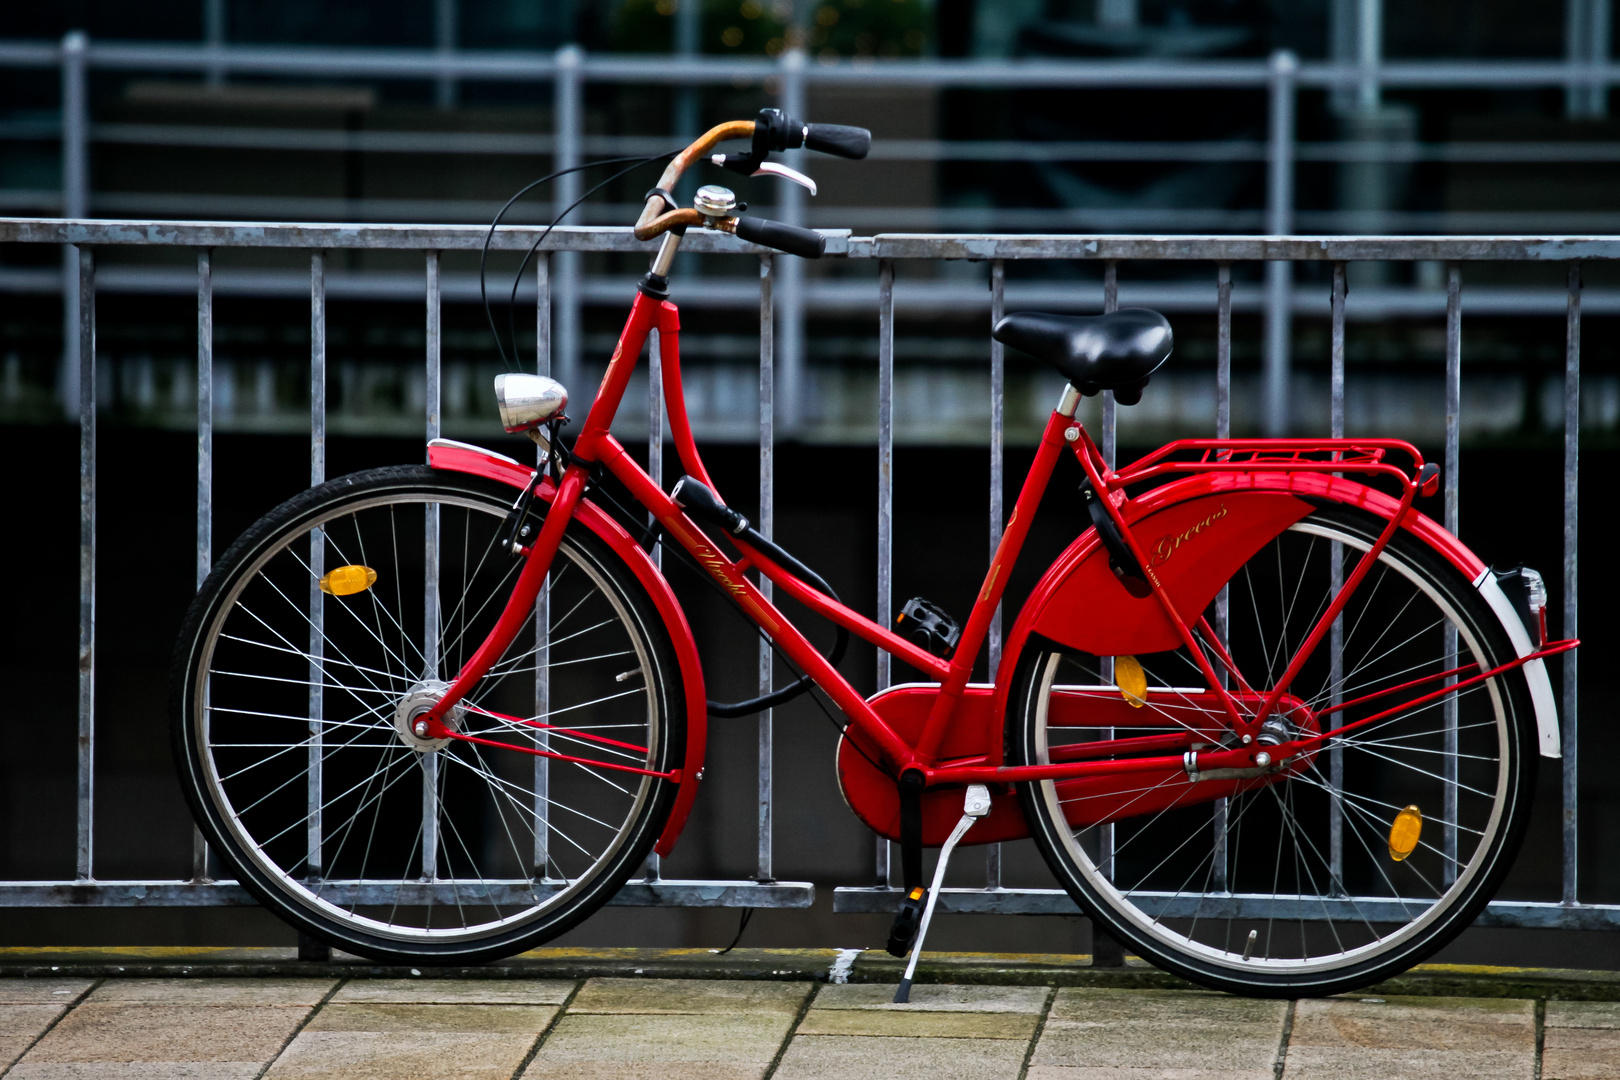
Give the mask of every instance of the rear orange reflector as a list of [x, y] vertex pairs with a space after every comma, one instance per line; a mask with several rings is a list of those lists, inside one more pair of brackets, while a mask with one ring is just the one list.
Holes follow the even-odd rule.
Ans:
[[1423, 823], [1422, 813], [1416, 805], [1408, 805], [1396, 815], [1389, 834], [1388, 845], [1389, 855], [1393, 861], [1403, 861], [1416, 849], [1420, 839]]
[[1123, 697], [1134, 708], [1144, 707], [1147, 700], [1147, 678], [1144, 670], [1135, 657], [1130, 655], [1114, 657], [1115, 681]]
[[348, 596], [362, 592], [371, 587], [377, 580], [377, 573], [369, 567], [358, 565], [347, 565], [328, 572], [319, 579], [319, 586], [323, 592], [336, 596]]

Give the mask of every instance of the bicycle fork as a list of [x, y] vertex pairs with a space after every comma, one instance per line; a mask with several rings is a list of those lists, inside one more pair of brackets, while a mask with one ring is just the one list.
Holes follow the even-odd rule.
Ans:
[[926, 934], [936, 905], [949, 860], [955, 847], [975, 822], [990, 813], [991, 799], [987, 786], [982, 784], [972, 784], [967, 788], [963, 815], [941, 849], [933, 880], [904, 975], [897, 988], [893, 1003], [907, 1003]]

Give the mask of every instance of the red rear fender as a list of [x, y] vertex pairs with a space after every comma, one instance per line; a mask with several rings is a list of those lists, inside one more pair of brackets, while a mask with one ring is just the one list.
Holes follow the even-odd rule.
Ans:
[[[1327, 500], [1361, 508], [1390, 521], [1399, 510], [1399, 501], [1356, 481], [1315, 473], [1234, 473], [1204, 473], [1163, 485], [1124, 505], [1124, 516], [1182, 617], [1195, 619], [1242, 564], [1276, 535], [1311, 511], [1315, 502]], [[1180, 636], [1155, 597], [1133, 598], [1116, 579], [1094, 530], [1087, 530], [1057, 559], [1031, 593], [1009, 633], [997, 677], [994, 715], [1003, 718], [1017, 661], [1031, 634], [1038, 634], [1072, 648], [1099, 655], [1146, 654], [1180, 647]], [[1471, 581], [1485, 569], [1476, 556], [1433, 520], [1413, 509], [1401, 525], [1451, 561]], [[999, 731], [984, 743], [991, 761], [1002, 760]]]
[[[668, 821], [654, 848], [660, 856], [669, 855], [690, 813], [696, 794], [705, 759], [707, 718], [706, 692], [700, 663], [689, 624], [666, 580], [632, 537], [614, 519], [589, 501], [581, 500], [573, 519], [607, 543], [626, 563], [651, 597], [672, 639], [681, 672], [686, 698], [686, 750], [679, 789]], [[434, 468], [486, 477], [522, 490], [530, 483], [535, 468], [483, 448], [438, 438], [429, 443], [429, 464]], [[548, 502], [552, 496], [550, 481], [543, 484], [539, 496]]]

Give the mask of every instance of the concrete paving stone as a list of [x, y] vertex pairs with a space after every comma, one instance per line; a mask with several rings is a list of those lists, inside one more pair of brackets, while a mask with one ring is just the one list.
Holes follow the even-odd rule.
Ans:
[[1291, 1042], [1283, 1075], [1286, 1080], [1531, 1080], [1534, 1074], [1534, 1047], [1521, 1051], [1487, 1050], [1476, 1051], [1307, 1046], [1295, 1047]]
[[719, 1014], [756, 1015], [765, 1014], [796, 1015], [814, 985], [807, 982], [792, 982], [603, 978], [594, 978], [587, 981], [569, 1006], [569, 1014]]
[[892, 1012], [873, 1009], [829, 1010], [811, 1009], [796, 1031], [800, 1035], [900, 1036], [925, 1037], [1015, 1039], [1025, 1043], [1033, 1036], [1040, 1017], [1030, 1014], [993, 1014], [952, 1011], [928, 1012], [924, 1011]]
[[1165, 1068], [1109, 1067], [1032, 1065], [1026, 1074], [1027, 1080], [1275, 1080], [1274, 1070], [1245, 1070]]
[[1188, 1069], [1240, 1072], [1253, 1071], [1272, 1073], [1281, 1040], [1281, 1019], [1273, 1029], [1257, 1030], [1248, 1025], [1230, 1029], [1208, 1024], [1193, 1025], [1144, 1022], [1095, 1024], [1048, 1020], [1032, 1058], [1032, 1065], [1155, 1069], [1162, 1070]]
[[1280, 1023], [1286, 1011], [1286, 1004], [1276, 1001], [1244, 998], [1207, 991], [1145, 990], [1123, 990], [1088, 988], [1059, 989], [1053, 1003], [1049, 1019], [1101, 1023], [1152, 1019], [1155, 1023], [1191, 1020], [1225, 1026], [1244, 1023]]
[[[1555, 1027], [1549, 1021], [1545, 1030], [1542, 1077], [1546, 1080], [1611, 1080], [1620, 1075], [1620, 1030], [1608, 1027], [1577, 1027], [1566, 1024]], [[1549, 1017], [1554, 1003], [1548, 1002]], [[1567, 1012], [1561, 1019], [1569, 1019]]]
[[100, 1003], [180, 1005], [265, 1006], [317, 1005], [337, 983], [336, 979], [280, 978], [150, 978], [111, 979], [101, 983], [85, 1004]]
[[392, 1003], [338, 1004], [331, 1003], [312, 1018], [305, 1031], [382, 1032], [491, 1032], [540, 1034], [558, 1012], [558, 1006], [410, 1004]]
[[59, 1005], [37, 1004], [15, 1005], [0, 1004], [0, 1036], [19, 1036], [36, 1037], [68, 1008], [66, 1003]]
[[886, 1080], [907, 1076], [933, 1076], [959, 1080], [1017, 1080], [1027, 1050], [1026, 1042], [1006, 1039], [910, 1038], [827, 1035], [829, 1036], [795, 1036], [774, 1075], [774, 1080]]
[[765, 1066], [774, 1058], [794, 1019], [787, 1015], [742, 1016], [710, 1015], [576, 1015], [570, 1010], [549, 1033], [533, 1065], [543, 1072], [576, 1063], [639, 1063], [644, 1070], [663, 1072], [663, 1064], [706, 1062]]
[[536, 1059], [523, 1074], [522, 1080], [646, 1080], [654, 1074], [658, 1080], [761, 1080], [768, 1067], [768, 1062], [738, 1064], [713, 1062], [681, 1063], [658, 1062], [654, 1067], [645, 1062], [570, 1062], [549, 1064]]
[[417, 1080], [421, 1078], [468, 1080], [508, 1080], [534, 1044], [539, 1032], [517, 1033], [461, 1032], [401, 1032], [305, 1031], [298, 1036], [267, 1072], [265, 1080], [285, 1080], [289, 1078], [329, 1078], [345, 1080]]
[[869, 1010], [932, 1011], [1040, 1014], [1049, 991], [1044, 987], [932, 984], [912, 986], [909, 1004], [897, 1005], [892, 1001], [897, 984], [829, 984], [821, 988], [812, 1006], [812, 1013], [822, 1010]]
[[1620, 1002], [1586, 1002], [1548, 1001], [1546, 1005], [1545, 1028], [1620, 1028]]
[[70, 1013], [25, 1056], [24, 1063], [47, 1062], [270, 1062], [311, 1010], [301, 1006], [216, 1007], [202, 1006], [160, 1006], [85, 1002]]
[[1066, 989], [1060, 990], [1031, 1060], [1032, 1068], [1061, 1069], [1148, 1070], [1140, 1075], [1179, 1075], [1180, 1071], [1226, 1075], [1273, 1074], [1287, 1007], [1285, 1002], [1245, 999], [1205, 992]]
[[1303, 1000], [1298, 1003], [1290, 1040], [1290, 1047], [1344, 1047], [1479, 1052], [1532, 1052], [1535, 1045], [1534, 1003], [1523, 999], [1391, 998], [1380, 1001], [1342, 997], [1330, 999]]
[[28, 1004], [71, 1003], [92, 986], [94, 981], [86, 979], [0, 979], [0, 1004]]
[[255, 1062], [153, 1062], [41, 1063], [24, 1063], [6, 1075], [8, 1080], [254, 1080], [264, 1068], [263, 1063]]
[[17, 1035], [0, 1035], [0, 1072], [2, 1072], [18, 1058], [33, 1041], [33, 1036]]
[[577, 984], [572, 980], [486, 979], [431, 979], [411, 980], [355, 979], [345, 984], [331, 999], [331, 1004], [378, 1003], [561, 1005]]

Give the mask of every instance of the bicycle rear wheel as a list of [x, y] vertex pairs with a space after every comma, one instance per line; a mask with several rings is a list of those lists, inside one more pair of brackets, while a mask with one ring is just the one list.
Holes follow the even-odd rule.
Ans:
[[[605, 543], [578, 525], [566, 532], [540, 604], [507, 654], [448, 715], [448, 727], [490, 743], [420, 737], [412, 720], [437, 699], [500, 616], [522, 563], [499, 547], [512, 489], [480, 479], [419, 466], [356, 473], [305, 492], [268, 514], [232, 545], [193, 602], [177, 648], [173, 683], [174, 749], [188, 799], [211, 844], [261, 902], [298, 927], [351, 952], [381, 960], [433, 963], [470, 962], [511, 954], [563, 932], [608, 900], [644, 860], [667, 817], [677, 785], [653, 775], [679, 766], [684, 748], [684, 695], [667, 632], [640, 583]], [[591, 763], [534, 756], [523, 750], [543, 749]]]
[[[1403, 970], [1441, 947], [1475, 919], [1507, 871], [1528, 818], [1535, 773], [1535, 727], [1525, 677], [1516, 669], [1435, 702], [1412, 707], [1331, 740], [1323, 749], [1275, 775], [1229, 781], [1230, 796], [1214, 801], [1180, 768], [1102, 803], [1083, 783], [1049, 782], [1022, 785], [1023, 803], [1037, 842], [1062, 885], [1105, 929], [1153, 963], [1220, 990], [1267, 996], [1332, 993], [1362, 986]], [[1442, 685], [1433, 682], [1319, 717], [1321, 710], [1472, 663], [1485, 671], [1514, 658], [1510, 640], [1492, 609], [1449, 563], [1405, 532], [1397, 533], [1343, 612], [1341, 670], [1333, 670], [1326, 640], [1290, 687], [1321, 732], [1399, 705]], [[1239, 669], [1262, 699], [1334, 596], [1334, 561], [1342, 581], [1375, 540], [1384, 522], [1359, 510], [1331, 506], [1312, 513], [1268, 544], [1233, 576], [1226, 591], [1227, 644]], [[1118, 696], [1101, 658], [1034, 640], [1022, 654], [1008, 717], [1008, 758], [1017, 763], [1046, 762], [1066, 746], [1115, 737], [1108, 729], [1074, 727], [1049, 705], [1057, 693]], [[1193, 698], [1204, 682], [1184, 649], [1138, 658], [1149, 677], [1148, 704], [1129, 736], [1173, 734], [1189, 724], [1225, 730], [1207, 697]], [[1416, 806], [1424, 823], [1415, 851], [1398, 860], [1391, 852], [1395, 816]], [[1219, 600], [1204, 614], [1217, 626]]]

